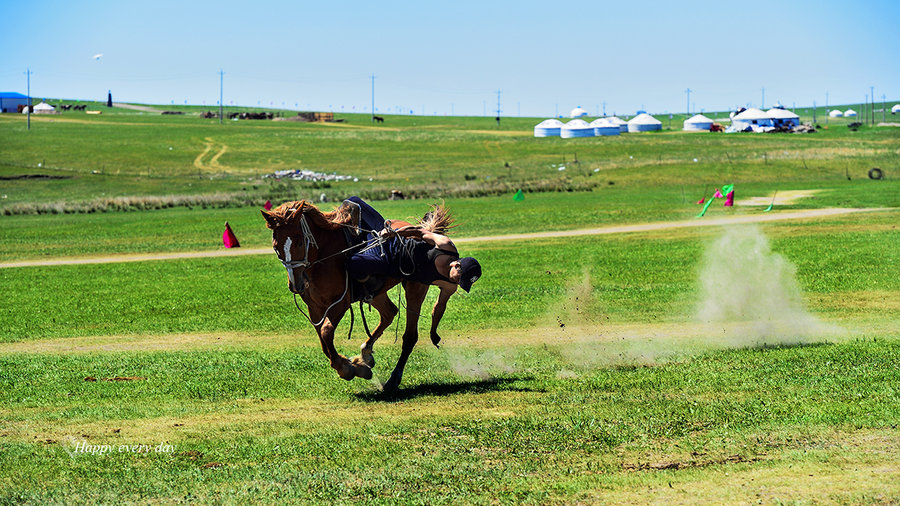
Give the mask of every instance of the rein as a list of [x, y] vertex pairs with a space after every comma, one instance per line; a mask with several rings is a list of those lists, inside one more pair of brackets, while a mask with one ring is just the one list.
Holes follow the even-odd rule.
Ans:
[[328, 311], [342, 300], [347, 295], [349, 287], [349, 276], [345, 274], [345, 288], [343, 294], [330, 305], [328, 307], [324, 312], [323, 316], [318, 323], [313, 323], [309, 315], [304, 311], [302, 309], [297, 301], [297, 294], [293, 293], [295, 305], [300, 312], [308, 319], [313, 326], [318, 328], [321, 324], [322, 325], [327, 316]]

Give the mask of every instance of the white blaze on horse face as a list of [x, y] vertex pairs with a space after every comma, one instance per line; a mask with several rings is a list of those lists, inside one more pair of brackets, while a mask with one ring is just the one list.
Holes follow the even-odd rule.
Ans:
[[296, 286], [294, 283], [294, 275], [293, 270], [290, 266], [291, 258], [291, 251], [292, 239], [288, 236], [284, 245], [284, 259], [283, 263], [285, 266], [288, 273], [290, 284], [296, 288]]

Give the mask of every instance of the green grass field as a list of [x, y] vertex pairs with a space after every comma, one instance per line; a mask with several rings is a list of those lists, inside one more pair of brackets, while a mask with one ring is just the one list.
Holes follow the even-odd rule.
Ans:
[[[433, 200], [445, 199], [460, 224], [453, 237], [471, 239], [507, 234], [774, 215], [829, 208], [869, 208], [868, 212], [727, 226], [700, 226], [600, 235], [503, 241], [485, 239], [458, 243], [462, 253], [478, 257], [486, 273], [469, 294], [454, 295], [441, 326], [442, 348], [429, 344], [427, 315], [399, 392], [387, 396], [380, 390], [400, 352], [392, 326], [375, 346], [376, 380], [344, 382], [330, 368], [312, 328], [294, 308], [283, 268], [272, 253], [153, 261], [0, 268], [0, 503], [263, 502], [410, 504], [700, 503], [890, 503], [900, 501], [900, 390], [900, 256], [897, 130], [889, 127], [850, 131], [836, 123], [814, 135], [704, 135], [671, 131], [613, 139], [533, 139], [533, 119], [510, 119], [499, 129], [485, 118], [390, 117], [376, 129], [355, 116], [342, 125], [233, 122], [105, 109], [103, 115], [36, 118], [29, 133], [20, 118], [1, 117], [0, 177], [43, 173], [69, 179], [3, 179], [0, 219], [0, 262], [220, 250], [223, 221], [231, 223], [245, 248], [268, 248], [271, 239], [258, 210], [267, 197], [379, 195], [396, 187], [423, 199], [374, 202], [387, 217], [419, 217]], [[194, 204], [148, 210], [66, 213], [66, 206], [115, 196], [150, 200], [174, 195], [197, 197]], [[317, 185], [259, 180], [256, 175], [284, 168], [311, 168], [357, 175], [361, 181]], [[738, 203], [732, 210], [715, 203], [705, 218], [696, 218], [700, 196], [733, 181]], [[356, 355], [363, 334], [358, 315], [350, 342], [344, 320], [336, 333], [339, 352]], [[554, 190], [528, 193], [521, 203], [510, 198], [515, 187]], [[763, 213], [774, 193], [796, 197]], [[865, 176], [876, 165], [888, 176], [878, 182]], [[47, 214], [30, 214], [44, 203], [58, 206]], [[198, 197], [239, 195], [235, 200]]]

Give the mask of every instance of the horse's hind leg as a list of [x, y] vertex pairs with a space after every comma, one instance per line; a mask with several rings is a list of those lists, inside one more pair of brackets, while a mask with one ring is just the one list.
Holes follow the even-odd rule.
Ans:
[[420, 283], [412, 282], [402, 282], [406, 293], [407, 308], [406, 306], [407, 320], [405, 331], [404, 330], [401, 354], [388, 382], [383, 386], [386, 391], [396, 390], [401, 382], [404, 369], [408, 359], [418, 340], [418, 322], [421, 308], [427, 294], [429, 286]]
[[377, 326], [361, 347], [361, 354], [351, 360], [355, 364], [360, 362], [371, 368], [375, 365], [373, 354], [373, 348], [374, 344], [391, 324], [398, 311], [396, 305], [391, 302], [386, 292], [384, 292], [374, 297], [371, 304], [379, 313], [380, 318]]

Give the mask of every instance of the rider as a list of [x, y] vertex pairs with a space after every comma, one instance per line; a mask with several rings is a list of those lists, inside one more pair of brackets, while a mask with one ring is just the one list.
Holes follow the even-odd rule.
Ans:
[[385, 221], [378, 211], [358, 197], [350, 197], [348, 201], [359, 206], [359, 226], [368, 230], [370, 243], [379, 238], [375, 234], [386, 238], [384, 244], [357, 252], [347, 259], [345, 266], [351, 277], [364, 284], [370, 297], [383, 285], [385, 276], [438, 286], [441, 290], [438, 301], [434, 309], [434, 317], [439, 320], [451, 295], [460, 287], [468, 293], [472, 285], [481, 275], [481, 266], [475, 258], [469, 257], [461, 258], [453, 242], [446, 236], [425, 230], [416, 226], [407, 226], [395, 230], [386, 226]]

